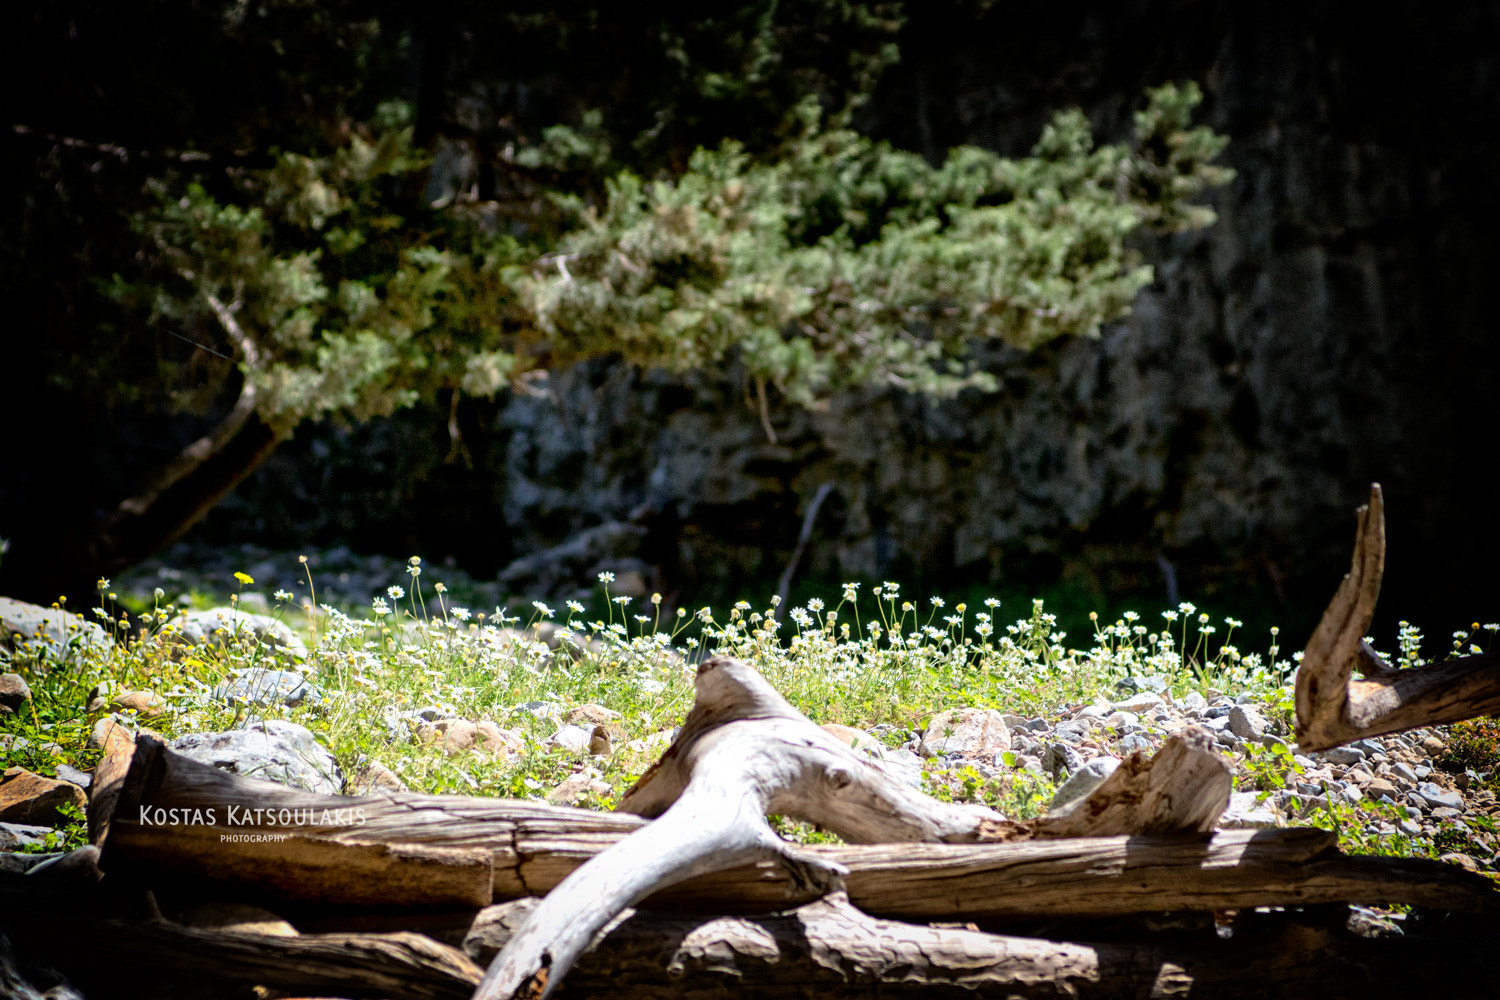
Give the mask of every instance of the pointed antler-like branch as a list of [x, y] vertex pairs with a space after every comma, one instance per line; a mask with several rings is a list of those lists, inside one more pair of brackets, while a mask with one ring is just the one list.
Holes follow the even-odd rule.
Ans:
[[1378, 595], [1384, 568], [1385, 538], [1383, 498], [1380, 486], [1372, 483], [1370, 504], [1360, 509], [1352, 565], [1306, 646], [1296, 682], [1296, 736], [1302, 750], [1322, 750], [1366, 737], [1454, 721], [1500, 712], [1500, 654], [1493, 652], [1402, 670], [1394, 669], [1365, 643]]

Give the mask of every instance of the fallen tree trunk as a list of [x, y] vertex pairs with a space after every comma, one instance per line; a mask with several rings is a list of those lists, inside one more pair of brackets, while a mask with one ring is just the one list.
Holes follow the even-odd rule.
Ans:
[[1385, 532], [1382, 490], [1374, 483], [1368, 505], [1360, 508], [1352, 564], [1305, 648], [1296, 683], [1296, 737], [1300, 750], [1322, 750], [1371, 736], [1500, 713], [1500, 653], [1491, 652], [1403, 670], [1392, 668], [1365, 643], [1384, 572]]
[[[1142, 942], [1074, 942], [991, 934], [960, 928], [919, 926], [872, 918], [838, 894], [773, 917], [696, 919], [659, 911], [631, 912], [592, 944], [556, 991], [557, 998], [730, 998], [803, 996], [844, 1000], [867, 1000], [871, 997], [972, 998], [976, 997], [1045, 998], [1197, 997], [1298, 1000], [1373, 1000], [1419, 996], [1431, 988], [1430, 972], [1436, 962], [1450, 983], [1491, 981], [1500, 969], [1500, 956], [1477, 935], [1445, 940], [1365, 940], [1323, 920], [1306, 921], [1289, 914], [1267, 915], [1263, 927], [1218, 937]], [[465, 941], [465, 950], [482, 963], [505, 945], [536, 903], [527, 899], [494, 907], [479, 916]]]
[[[637, 817], [508, 800], [402, 794], [361, 798], [316, 795], [234, 775], [174, 754], [153, 737], [141, 736], [117, 801], [101, 866], [113, 874], [188, 886], [203, 894], [339, 907], [464, 908], [549, 892], [573, 871], [646, 823]], [[1347, 858], [1333, 849], [1333, 835], [1316, 829], [1221, 831], [1208, 838], [1172, 836], [1050, 838], [960, 845], [915, 843], [800, 848], [821, 864], [848, 869], [845, 883], [853, 903], [876, 915], [920, 919], [1002, 920], [1337, 901], [1390, 902], [1482, 910], [1497, 903], [1488, 881], [1448, 865], [1411, 859]], [[703, 875], [652, 895], [654, 905], [739, 913], [780, 909], [817, 898], [773, 866], [746, 865]], [[348, 818], [343, 825], [322, 823], [324, 816]], [[1121, 780], [1138, 785], [1140, 771]], [[112, 792], [96, 785], [100, 801]]]
[[[1287, 914], [1258, 916], [1265, 927], [1236, 927], [1226, 941], [1213, 936], [1088, 943], [991, 934], [963, 928], [920, 926], [872, 918], [836, 893], [790, 912], [763, 917], [694, 917], [659, 911], [627, 912], [587, 949], [557, 994], [562, 998], [716, 998], [766, 996], [971, 998], [975, 996], [1113, 998], [1127, 996], [1375, 1000], [1422, 995], [1435, 964], [1450, 983], [1480, 983], [1500, 974], [1500, 954], [1472, 934], [1443, 939], [1369, 941], [1352, 936], [1328, 920]], [[53, 963], [90, 996], [173, 998], [221, 996], [255, 986], [293, 995], [449, 1000], [470, 996], [485, 963], [512, 937], [538, 901], [529, 899], [488, 907], [461, 924], [462, 949], [413, 933], [321, 933], [286, 936], [184, 927], [168, 921], [133, 921], [104, 916], [99, 892], [67, 892], [28, 876], [0, 878], [3, 913], [27, 915], [9, 930], [26, 955]]]

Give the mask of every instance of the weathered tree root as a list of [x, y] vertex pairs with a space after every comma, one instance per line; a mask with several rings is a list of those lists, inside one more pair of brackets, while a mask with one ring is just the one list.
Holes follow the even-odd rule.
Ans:
[[853, 843], [927, 842], [958, 843], [1052, 835], [1078, 835], [1099, 826], [1110, 832], [1208, 832], [1227, 801], [1230, 775], [1221, 758], [1190, 740], [1174, 742], [1167, 766], [1157, 771], [1136, 757], [1066, 816], [1025, 828], [984, 807], [938, 802], [885, 775], [793, 708], [748, 663], [720, 657], [699, 666], [696, 702], [674, 744], [624, 797], [619, 808], [656, 821], [587, 862], [550, 893], [492, 963], [475, 996], [476, 1000], [545, 997], [604, 926], [628, 907], [660, 889], [693, 876], [752, 861], [771, 860], [825, 891], [840, 887], [844, 869], [794, 849], [773, 833], [764, 816], [775, 813], [819, 824]]

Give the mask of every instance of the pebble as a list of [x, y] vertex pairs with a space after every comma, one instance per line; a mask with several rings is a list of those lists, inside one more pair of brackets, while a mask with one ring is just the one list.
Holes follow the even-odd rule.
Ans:
[[1231, 711], [1228, 717], [1228, 727], [1235, 736], [1247, 740], [1259, 740], [1266, 732], [1267, 723], [1263, 716], [1252, 705], [1236, 705]]
[[1325, 762], [1338, 765], [1351, 765], [1364, 761], [1366, 756], [1364, 751], [1349, 747], [1336, 747], [1322, 752], [1320, 756]]
[[1407, 787], [1414, 787], [1419, 780], [1415, 771], [1404, 763], [1398, 763], [1390, 765], [1389, 775], [1396, 781], [1402, 783]]
[[1415, 794], [1421, 798], [1433, 808], [1451, 808], [1457, 810], [1462, 810], [1464, 804], [1462, 796], [1456, 792], [1448, 791], [1431, 782], [1423, 782], [1417, 786]]
[[1146, 690], [1129, 698], [1115, 702], [1113, 706], [1115, 710], [1136, 713], [1138, 714], [1163, 704], [1163, 698], [1156, 694]]
[[1057, 790], [1051, 803], [1049, 813], [1053, 815], [1060, 815], [1069, 811], [1070, 807], [1080, 802], [1099, 787], [1120, 764], [1120, 758], [1102, 756], [1089, 761], [1071, 773], [1065, 782]]

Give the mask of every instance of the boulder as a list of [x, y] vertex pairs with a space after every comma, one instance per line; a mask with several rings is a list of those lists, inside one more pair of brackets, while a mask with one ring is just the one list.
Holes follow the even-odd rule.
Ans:
[[239, 635], [282, 648], [298, 659], [305, 659], [308, 654], [305, 644], [290, 627], [273, 617], [246, 612], [234, 607], [221, 607], [212, 609], [183, 613], [168, 624], [174, 638], [192, 645], [208, 643], [222, 644], [230, 636]]
[[923, 757], [950, 756], [990, 760], [997, 754], [1010, 749], [1010, 732], [998, 711], [991, 709], [966, 708], [940, 712], [928, 724], [918, 750]]
[[362, 796], [384, 792], [402, 792], [408, 790], [394, 771], [377, 761], [367, 760], [358, 767], [349, 783], [348, 790], [349, 794]]
[[0, 715], [8, 714], [19, 710], [23, 704], [31, 698], [30, 688], [19, 674], [11, 673], [0, 674]]
[[60, 653], [70, 642], [85, 647], [108, 647], [112, 641], [103, 628], [76, 615], [57, 608], [46, 608], [0, 596], [0, 647], [22, 655], [33, 652]]
[[602, 779], [601, 773], [591, 767], [573, 774], [556, 786], [546, 797], [548, 802], [557, 805], [574, 805], [586, 795], [591, 793], [597, 796], [612, 794], [612, 787]]
[[82, 789], [70, 782], [56, 780], [32, 773], [19, 767], [11, 767], [0, 776], [0, 822], [28, 825], [57, 826], [70, 821], [61, 811], [64, 806], [72, 806], [81, 814], [86, 806], [87, 799]]
[[824, 731], [834, 736], [846, 745], [854, 749], [864, 750], [869, 749], [878, 750], [882, 748], [882, 744], [873, 736], [866, 732], [852, 727], [831, 723], [820, 726]]
[[253, 723], [245, 728], [210, 734], [191, 734], [178, 738], [169, 745], [170, 749], [198, 761], [251, 778], [267, 780], [321, 794], [341, 794], [343, 777], [330, 751], [318, 744], [312, 733], [304, 727], [284, 720], [265, 720]]
[[593, 703], [588, 703], [569, 710], [564, 717], [565, 722], [577, 725], [607, 725], [621, 718], [621, 713]]
[[140, 718], [154, 718], [164, 714], [167, 708], [167, 703], [152, 691], [142, 690], [121, 694], [110, 701], [107, 707], [109, 711], [135, 711]]
[[252, 667], [236, 670], [230, 679], [217, 685], [213, 692], [213, 698], [233, 704], [242, 703], [253, 705], [274, 704], [293, 706], [304, 704], [317, 704], [327, 701], [326, 696], [302, 674], [295, 671]]

